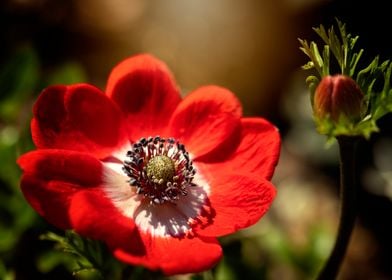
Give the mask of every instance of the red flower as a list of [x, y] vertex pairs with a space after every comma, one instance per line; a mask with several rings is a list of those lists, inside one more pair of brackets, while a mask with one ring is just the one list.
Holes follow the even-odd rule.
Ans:
[[73, 229], [83, 236], [105, 241], [116, 257], [122, 261], [171, 274], [198, 272], [211, 268], [222, 257], [222, 251], [216, 237], [226, 235], [254, 224], [266, 213], [275, 195], [275, 190], [270, 181], [281, 150], [278, 130], [263, 118], [241, 118], [241, 104], [229, 90], [215, 86], [201, 87], [182, 99], [167, 67], [160, 61], [148, 55], [139, 55], [125, 60], [115, 67], [110, 75], [105, 94], [95, 87], [85, 84], [52, 86], [43, 91], [33, 109], [34, 117], [31, 124], [32, 136], [37, 149], [21, 156], [18, 161], [23, 171], [21, 187], [25, 197], [36, 211], [54, 225], [62, 229]]

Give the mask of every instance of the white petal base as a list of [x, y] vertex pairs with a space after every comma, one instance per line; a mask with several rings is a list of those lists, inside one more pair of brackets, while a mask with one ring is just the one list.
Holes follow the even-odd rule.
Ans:
[[[210, 187], [197, 171], [193, 181], [197, 185], [189, 188], [187, 196], [181, 196], [177, 203], [166, 202], [162, 204], [150, 204], [148, 199], [141, 194], [136, 194], [136, 188], [129, 185], [127, 181], [129, 179], [122, 170], [122, 164], [111, 162], [104, 162], [104, 189], [108, 197], [123, 215], [135, 221], [140, 230], [147, 232], [154, 236], [165, 237], [173, 236], [180, 237], [192, 233], [191, 223], [201, 214], [203, 207], [206, 203], [210, 189]], [[120, 162], [124, 159], [120, 159]]]

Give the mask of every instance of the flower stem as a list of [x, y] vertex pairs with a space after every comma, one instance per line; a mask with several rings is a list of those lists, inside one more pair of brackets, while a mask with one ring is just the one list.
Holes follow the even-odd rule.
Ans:
[[340, 156], [340, 194], [341, 204], [340, 221], [336, 240], [332, 251], [325, 265], [317, 277], [318, 280], [329, 280], [336, 279], [339, 272], [340, 267], [345, 255], [355, 223], [357, 212], [357, 204], [356, 173], [356, 161], [355, 157], [357, 145], [359, 141], [358, 137], [341, 136], [337, 138], [339, 146]]

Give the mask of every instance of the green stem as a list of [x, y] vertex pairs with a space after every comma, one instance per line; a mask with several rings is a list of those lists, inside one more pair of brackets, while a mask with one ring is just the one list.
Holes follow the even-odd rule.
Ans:
[[357, 212], [357, 201], [356, 174], [356, 164], [355, 160], [356, 148], [359, 138], [355, 137], [337, 137], [340, 154], [340, 192], [341, 206], [340, 221], [336, 240], [332, 251], [325, 265], [317, 277], [318, 280], [335, 280], [339, 272], [340, 267], [345, 255], [355, 223]]

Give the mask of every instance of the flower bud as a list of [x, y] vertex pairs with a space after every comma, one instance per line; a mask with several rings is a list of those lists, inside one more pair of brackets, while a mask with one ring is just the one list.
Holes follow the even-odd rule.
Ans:
[[361, 117], [364, 105], [364, 95], [356, 82], [350, 77], [342, 75], [337, 75], [333, 76], [327, 76], [323, 78], [316, 88], [314, 98], [314, 113], [317, 118], [325, 118], [326, 116], [330, 116], [332, 120], [336, 122], [340, 120], [341, 117], [351, 121], [358, 121]]

